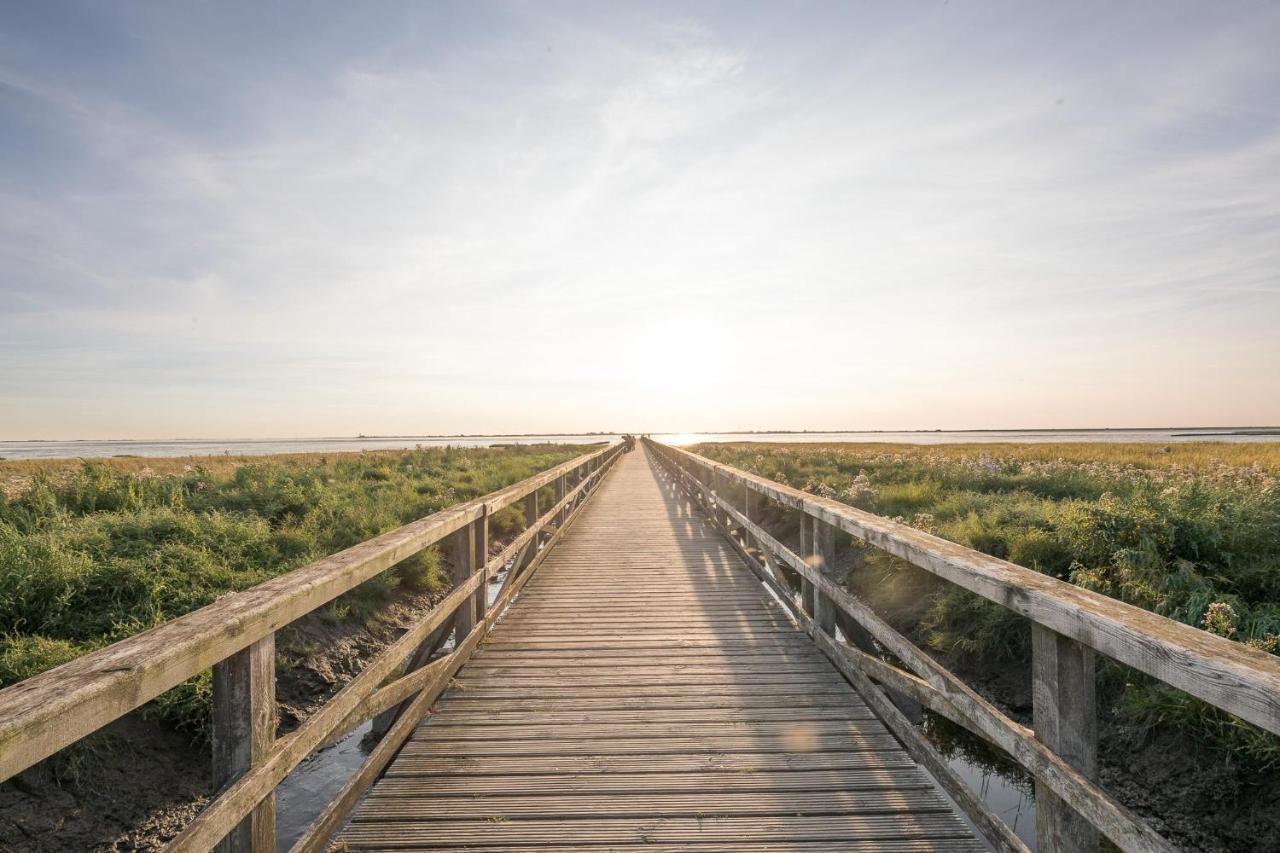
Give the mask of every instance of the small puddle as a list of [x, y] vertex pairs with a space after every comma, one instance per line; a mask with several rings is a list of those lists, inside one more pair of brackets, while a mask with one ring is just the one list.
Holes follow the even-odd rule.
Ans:
[[917, 719], [925, 735], [966, 785], [980, 796], [985, 803], [1032, 851], [1036, 851], [1034, 786], [1030, 775], [1008, 757], [965, 729], [925, 709]]
[[277, 810], [276, 847], [277, 853], [284, 853], [293, 845], [363, 763], [369, 751], [362, 746], [363, 737], [370, 731], [372, 723], [366, 722], [354, 730], [335, 745], [308, 757], [283, 780], [277, 789]]
[[[283, 780], [277, 789], [276, 853], [286, 853], [321, 813], [364, 762], [371, 749], [362, 744], [373, 723], [369, 721], [356, 728], [333, 746], [309, 756]], [[510, 566], [509, 562], [503, 571], [490, 580], [486, 591], [489, 607], [494, 604]], [[456, 639], [451, 635], [441, 646], [440, 654], [452, 651]]]

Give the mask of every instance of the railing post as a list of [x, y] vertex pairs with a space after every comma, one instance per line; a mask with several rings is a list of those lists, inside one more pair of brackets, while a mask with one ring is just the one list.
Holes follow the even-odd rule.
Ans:
[[712, 520], [719, 524], [723, 525], [725, 520], [717, 501], [720, 490], [720, 478], [718, 472], [713, 469], [708, 469], [708, 509]]
[[[812, 564], [813, 550], [812, 544], [814, 520], [804, 511], [800, 509], [800, 530], [798, 555], [808, 563]], [[815, 606], [813, 585], [808, 579], [801, 577], [801, 606], [804, 613], [810, 617], [814, 615]]]
[[[467, 524], [453, 534], [453, 580], [455, 586], [464, 582], [471, 576], [474, 567], [475, 551], [475, 522]], [[469, 596], [459, 605], [455, 619], [455, 643], [459, 644], [470, 632], [475, 623], [475, 598]]]
[[[525, 497], [525, 519], [526, 529], [533, 527], [538, 520], [538, 491], [536, 488]], [[531, 538], [528, 546], [525, 550], [522, 558], [517, 565], [512, 567], [513, 574], [522, 571], [536, 556], [539, 549], [541, 532], [538, 532]]]
[[[567, 492], [566, 476], [562, 475], [555, 480], [555, 491], [554, 498], [557, 504], [561, 502]], [[565, 518], [567, 514], [566, 508], [562, 508], [557, 512], [555, 520], [558, 527], [562, 527]]]
[[[810, 564], [823, 576], [827, 576], [834, 568], [835, 548], [835, 527], [819, 519], [813, 518], [813, 557]], [[811, 589], [810, 593], [814, 596], [814, 605], [813, 614], [816, 626], [829, 636], [834, 638], [836, 608], [830, 598], [824, 593]]]
[[[1097, 735], [1094, 652], [1080, 643], [1032, 622], [1033, 656], [1033, 724], [1036, 737], [1090, 780], [1097, 780]], [[1099, 842], [1098, 830], [1038, 781], [1035, 788], [1037, 849], [1061, 853], [1096, 853]]]
[[[488, 562], [489, 538], [489, 509], [487, 503], [483, 508], [481, 517], [474, 522], [475, 531], [473, 536], [475, 551], [472, 571], [484, 573]], [[482, 579], [474, 595], [476, 622], [482, 622], [486, 615], [488, 600], [488, 577]]]
[[[216, 789], [225, 788], [253, 766], [266, 758], [274, 742], [276, 729], [275, 642], [273, 633], [213, 666], [213, 706], [212, 723], [213, 781]], [[217, 853], [272, 853], [275, 849], [275, 796], [273, 791], [216, 846]]]

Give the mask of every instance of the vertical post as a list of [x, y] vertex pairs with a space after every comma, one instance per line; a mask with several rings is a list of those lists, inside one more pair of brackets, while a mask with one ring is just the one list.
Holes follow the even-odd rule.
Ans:
[[720, 478], [718, 473], [713, 469], [708, 469], [708, 509], [712, 520], [718, 523], [723, 524], [724, 519], [716, 500], [720, 490]]
[[[565, 475], [562, 475], [555, 480], [555, 500], [558, 505], [563, 500], [567, 492]], [[557, 527], [562, 527], [567, 513], [567, 508], [563, 508], [556, 514], [556, 521]]]
[[[1090, 780], [1097, 779], [1097, 733], [1094, 654], [1092, 649], [1033, 622], [1033, 722], [1036, 737]], [[1035, 788], [1037, 849], [1076, 853], [1097, 853], [1099, 841], [1097, 830], [1038, 781]]]
[[[265, 759], [275, 739], [276, 722], [275, 673], [275, 636], [271, 634], [213, 666], [213, 779], [216, 789], [225, 788], [253, 766]], [[275, 849], [275, 795], [273, 791], [216, 846], [217, 853], [272, 853]]]
[[[813, 526], [814, 520], [804, 511], [800, 509], [800, 531], [799, 556], [812, 566], [813, 560]], [[803, 612], [812, 617], [814, 613], [814, 589], [809, 579], [801, 578], [801, 604]]]
[[[813, 548], [814, 558], [812, 564], [824, 577], [833, 570], [835, 554], [835, 526], [814, 517], [813, 522], [814, 535]], [[816, 590], [811, 590], [814, 597], [814, 617], [816, 626], [829, 636], [835, 637], [835, 616], [836, 610], [834, 604], [827, 595]]]
[[[453, 580], [455, 586], [466, 581], [472, 574], [475, 555], [475, 523], [471, 522], [453, 534]], [[475, 623], [474, 598], [469, 596], [459, 605], [454, 622], [456, 630], [455, 643], [459, 644], [470, 632]]]
[[[538, 490], [534, 489], [525, 499], [525, 519], [526, 529], [531, 528], [537, 523], [539, 515], [538, 506]], [[517, 573], [527, 566], [537, 555], [539, 548], [539, 539], [542, 533], [537, 533], [530, 540], [519, 563], [512, 568], [513, 573]]]
[[[473, 523], [475, 530], [473, 537], [475, 552], [473, 566], [473, 571], [484, 574], [488, 559], [489, 533], [489, 511], [487, 503], [482, 509], [482, 516]], [[484, 577], [474, 595], [476, 622], [482, 622], [486, 614], [488, 601], [488, 578]]]

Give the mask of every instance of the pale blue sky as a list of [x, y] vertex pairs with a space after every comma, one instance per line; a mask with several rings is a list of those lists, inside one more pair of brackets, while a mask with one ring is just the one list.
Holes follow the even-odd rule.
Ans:
[[471, 3], [29, 3], [0, 1], [0, 438], [250, 436], [618, 429], [1042, 427], [1279, 423], [1280, 407], [1280, 5], [1273, 3]]

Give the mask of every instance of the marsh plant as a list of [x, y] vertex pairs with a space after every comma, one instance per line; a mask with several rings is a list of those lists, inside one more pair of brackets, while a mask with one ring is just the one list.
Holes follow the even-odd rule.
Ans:
[[[545, 446], [480, 449], [440, 448], [348, 454], [269, 457], [34, 463], [0, 462], [6, 493], [0, 507], [0, 684], [5, 686], [213, 602], [223, 594], [244, 589], [456, 503], [483, 495], [578, 455], [587, 447]], [[372, 621], [396, 592], [436, 592], [444, 583], [437, 550], [428, 548], [332, 602], [318, 616], [333, 621]], [[147, 711], [199, 738], [206, 736], [211, 685], [207, 672], [157, 699]], [[523, 528], [522, 508], [513, 507], [493, 516], [491, 534], [499, 540]]]
[[[1091, 444], [901, 446], [897, 445], [703, 445], [696, 452], [804, 490], [887, 516], [948, 539], [1274, 654], [1280, 644], [1280, 444], [1190, 443], [1170, 446]], [[918, 617], [918, 632], [934, 650], [997, 663], [1030, 660], [1030, 631], [1025, 619], [1000, 606], [938, 580], [895, 559], [867, 549], [857, 591], [876, 605], [907, 589], [928, 591]], [[1170, 725], [1264, 765], [1280, 764], [1280, 740], [1183, 694], [1114, 665], [1103, 665], [1104, 693], [1137, 732]]]

